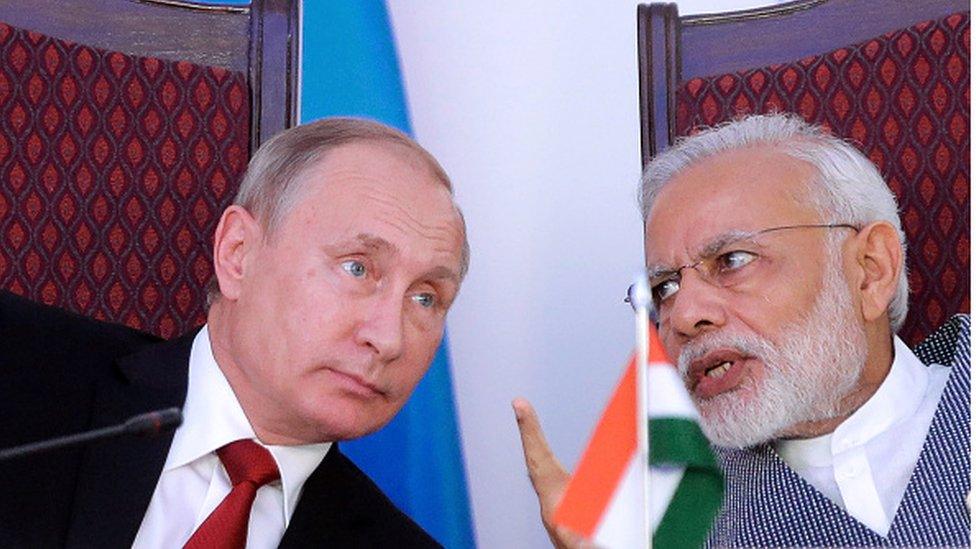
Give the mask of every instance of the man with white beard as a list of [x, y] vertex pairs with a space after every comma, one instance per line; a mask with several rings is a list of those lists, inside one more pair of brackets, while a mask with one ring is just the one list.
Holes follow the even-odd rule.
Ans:
[[[895, 335], [908, 314], [908, 288], [904, 260], [904, 241], [894, 197], [871, 162], [850, 145], [790, 115], [751, 116], [689, 137], [653, 159], [642, 177], [641, 204], [645, 225], [645, 254], [659, 334], [668, 354], [675, 358], [726, 476], [726, 499], [707, 543], [713, 546], [956, 546], [969, 545], [970, 359], [968, 316], [957, 316], [913, 352]], [[551, 514], [569, 478], [547, 447], [534, 411], [523, 399], [514, 403], [532, 483], [539, 496], [544, 522], [556, 546], [577, 546], [579, 539], [551, 524]]]

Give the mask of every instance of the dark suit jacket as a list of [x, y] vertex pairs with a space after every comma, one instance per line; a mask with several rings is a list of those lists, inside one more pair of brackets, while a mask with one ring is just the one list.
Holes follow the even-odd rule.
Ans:
[[[183, 404], [186, 394], [188, 361], [193, 334], [168, 342], [123, 327], [94, 321], [53, 308], [40, 306], [0, 291], [0, 444], [2, 448], [120, 423], [134, 414]], [[129, 547], [135, 537], [165, 461], [173, 437], [170, 433], [154, 438], [120, 438], [75, 449], [56, 451], [33, 457], [0, 462], [0, 547]], [[437, 543], [398, 509], [383, 494], [335, 445], [308, 479], [280, 547], [438, 547]]]

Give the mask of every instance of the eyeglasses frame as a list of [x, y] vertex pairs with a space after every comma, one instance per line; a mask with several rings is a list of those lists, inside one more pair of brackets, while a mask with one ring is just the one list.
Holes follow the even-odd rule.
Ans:
[[[846, 223], [827, 223], [825, 224], [800, 224], [780, 226], [773, 227], [747, 233], [737, 240], [748, 240], [764, 234], [791, 229], [824, 228], [824, 229], [843, 228], [847, 228], [859, 232], [861, 228], [852, 224]], [[708, 257], [703, 257], [694, 262], [677, 267], [677, 268], [662, 272], [662, 275], [668, 272], [668, 277], [673, 276], [677, 276], [680, 284], [681, 271], [688, 268], [695, 268], [710, 258]], [[631, 284], [627, 289], [626, 295], [623, 301], [629, 304], [636, 311], [632, 297], [635, 286], [635, 284]], [[653, 320], [657, 323], [657, 314], [656, 307], [652, 304], [649, 312]]]

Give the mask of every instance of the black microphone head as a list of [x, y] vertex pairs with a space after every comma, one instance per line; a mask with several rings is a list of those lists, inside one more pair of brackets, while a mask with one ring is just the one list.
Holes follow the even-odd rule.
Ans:
[[125, 433], [146, 436], [155, 436], [171, 429], [178, 427], [182, 422], [182, 411], [178, 408], [174, 407], [172, 408], [158, 410], [138, 415], [131, 418], [124, 423]]

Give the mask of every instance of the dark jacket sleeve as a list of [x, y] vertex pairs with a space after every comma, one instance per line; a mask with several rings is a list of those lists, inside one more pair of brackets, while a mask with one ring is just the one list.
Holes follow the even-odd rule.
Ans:
[[[7, 292], [0, 291], [0, 449], [79, 432], [90, 428], [96, 384], [107, 376], [115, 375], [114, 360], [157, 339], [125, 327], [92, 320], [55, 308], [36, 304]], [[61, 538], [70, 518], [71, 503], [82, 449], [69, 449], [0, 462], [0, 487], [4, 491], [0, 503], [0, 546], [48, 546], [49, 540]], [[31, 541], [7, 538], [15, 531], [26, 531], [38, 536]]]

